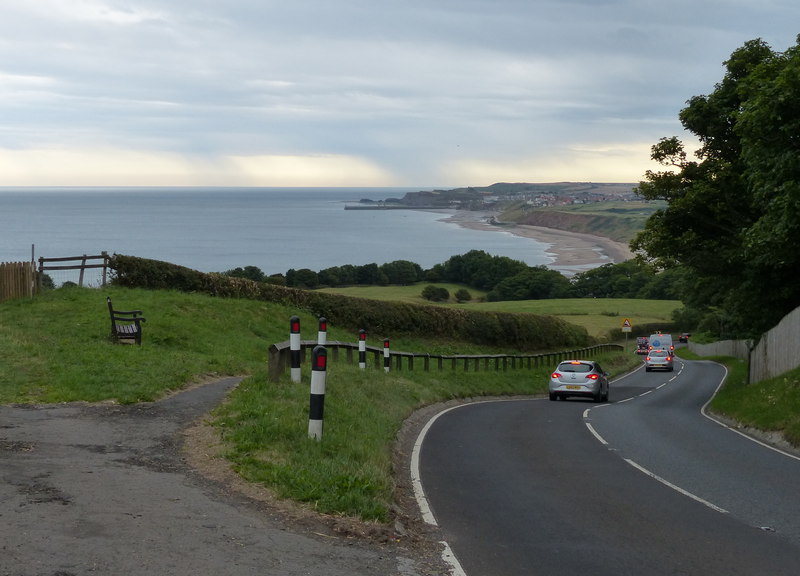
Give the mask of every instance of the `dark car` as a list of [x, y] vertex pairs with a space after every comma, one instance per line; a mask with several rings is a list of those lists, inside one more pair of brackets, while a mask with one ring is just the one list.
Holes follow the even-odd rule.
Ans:
[[550, 400], [564, 399], [571, 396], [586, 397], [590, 398], [597, 402], [607, 401], [609, 394], [609, 384], [608, 375], [597, 362], [588, 360], [568, 360], [560, 363], [555, 370], [551, 373], [549, 385], [549, 396]]
[[649, 339], [646, 337], [637, 337], [637, 347], [634, 353], [643, 355], [648, 353], [649, 349]]
[[691, 335], [690, 333], [682, 333], [679, 337], [679, 342], [682, 343], [688, 343], [689, 340]]

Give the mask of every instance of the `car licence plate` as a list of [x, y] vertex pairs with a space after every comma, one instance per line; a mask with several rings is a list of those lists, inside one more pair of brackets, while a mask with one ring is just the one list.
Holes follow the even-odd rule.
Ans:
[[567, 385], [566, 388], [570, 390], [580, 390], [581, 388], [581, 386], [577, 385]]

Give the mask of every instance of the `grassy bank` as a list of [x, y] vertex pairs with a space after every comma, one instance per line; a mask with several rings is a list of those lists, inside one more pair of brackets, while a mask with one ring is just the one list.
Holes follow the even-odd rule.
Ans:
[[725, 384], [712, 401], [709, 407], [712, 412], [733, 420], [745, 427], [767, 432], [779, 432], [787, 442], [800, 449], [800, 369], [792, 370], [777, 377], [751, 384], [747, 382], [747, 365], [744, 361], [729, 357], [699, 357], [682, 347], [679, 352], [680, 356], [689, 359], [713, 360], [726, 366], [728, 373]]

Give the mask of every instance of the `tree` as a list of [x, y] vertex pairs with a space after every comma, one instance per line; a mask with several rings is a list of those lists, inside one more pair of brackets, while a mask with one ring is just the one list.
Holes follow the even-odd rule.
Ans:
[[[574, 297], [634, 298], [675, 299], [680, 299], [679, 295], [673, 291], [673, 286], [665, 272], [657, 274], [654, 266], [637, 259], [633, 259], [618, 263], [611, 263], [579, 273], [572, 277], [571, 281]], [[650, 296], [644, 296], [643, 292], [650, 286]], [[665, 281], [658, 281], [659, 276]]]
[[418, 264], [405, 260], [398, 260], [390, 263], [386, 263], [380, 266], [380, 270], [385, 274], [389, 284], [402, 285], [407, 285], [412, 284], [422, 279], [423, 275], [423, 270]]
[[566, 297], [570, 289], [569, 280], [558, 271], [548, 269], [544, 266], [528, 267], [529, 268], [499, 282], [492, 291], [487, 294], [487, 299], [491, 301], [522, 300], [544, 299]]
[[265, 280], [265, 276], [262, 270], [255, 266], [246, 266], [243, 268], [240, 267], [224, 272], [224, 275], [248, 279], [260, 282]]
[[428, 300], [436, 302], [440, 302], [449, 300], [450, 295], [448, 290], [443, 287], [439, 287], [432, 285], [427, 285], [423, 290], [421, 294], [422, 297]]
[[689, 160], [683, 143], [674, 137], [663, 139], [652, 148], [651, 158], [668, 169], [662, 172], [647, 172], [638, 189], [643, 198], [667, 200], [667, 207], [653, 215], [630, 245], [659, 269], [685, 267], [683, 303], [707, 316], [726, 316], [727, 336], [757, 336], [800, 304], [800, 284], [795, 273], [800, 257], [794, 248], [800, 240], [800, 89], [800, 49], [797, 45], [782, 53], [775, 52], [759, 38], [745, 43], [725, 62], [726, 74], [710, 95], [692, 97], [679, 115], [682, 125], [699, 139], [700, 147], [695, 154], [698, 160]]
[[357, 283], [363, 285], [378, 285], [386, 282], [381, 282], [381, 273], [379, 267], [376, 263], [369, 264], [357, 267]]
[[467, 302], [472, 299], [472, 295], [468, 290], [464, 288], [460, 288], [455, 292], [454, 296], [458, 302]]
[[498, 283], [504, 279], [526, 270], [528, 266], [523, 262], [506, 257], [493, 256], [482, 250], [473, 250], [465, 254], [451, 257], [443, 264], [434, 267], [435, 275], [445, 281], [464, 284], [481, 290], [490, 290]]
[[317, 273], [307, 268], [299, 269], [300, 270], [291, 269], [287, 271], [286, 278], [286, 286], [293, 287], [308, 289], [316, 289], [319, 285], [319, 279]]

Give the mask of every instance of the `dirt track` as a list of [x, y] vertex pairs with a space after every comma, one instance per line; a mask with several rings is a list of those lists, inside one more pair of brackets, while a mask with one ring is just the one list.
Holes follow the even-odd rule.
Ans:
[[225, 473], [200, 473], [184, 447], [187, 434], [239, 381], [231, 378], [200, 386], [155, 403], [128, 406], [75, 404], [36, 406], [0, 406], [0, 575], [39, 575], [58, 576], [102, 574], [195, 576], [199, 574], [240, 575], [322, 575], [417, 576], [443, 573], [432, 549], [412, 544], [402, 530], [389, 536], [383, 528], [369, 535], [369, 527], [342, 529], [343, 523], [310, 520], [311, 516], [293, 513], [247, 495], [225, 483]]

